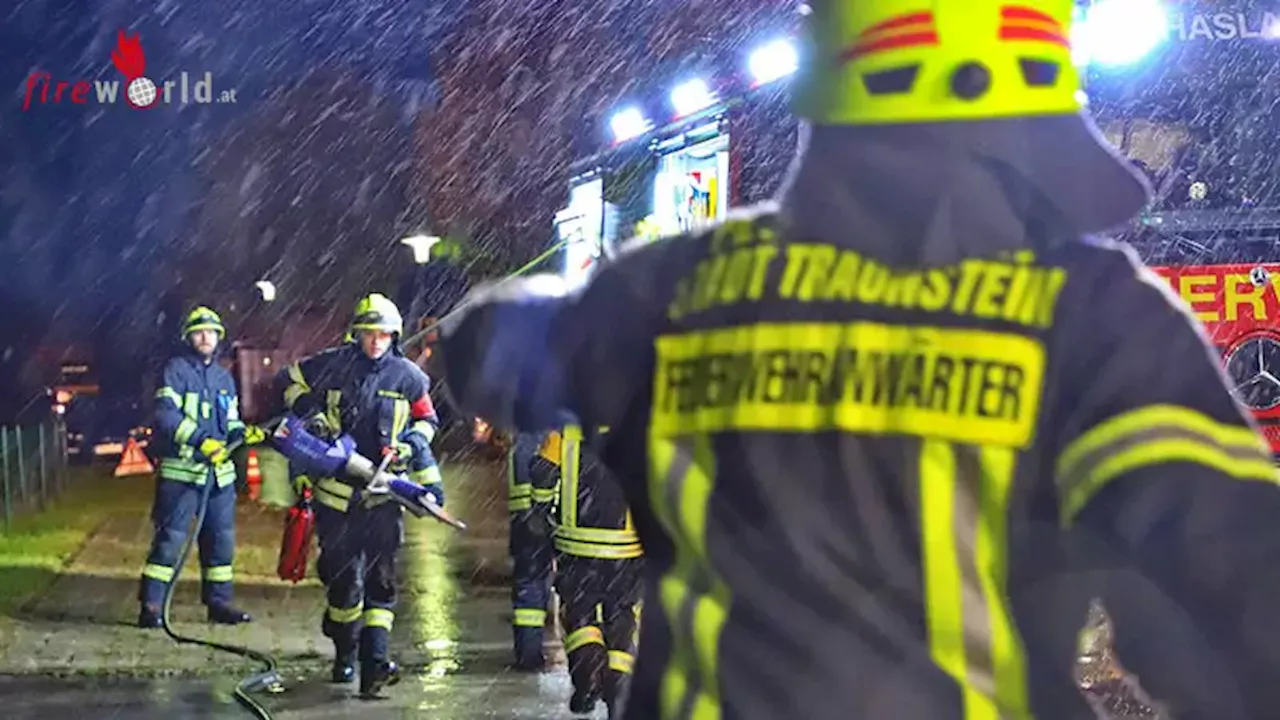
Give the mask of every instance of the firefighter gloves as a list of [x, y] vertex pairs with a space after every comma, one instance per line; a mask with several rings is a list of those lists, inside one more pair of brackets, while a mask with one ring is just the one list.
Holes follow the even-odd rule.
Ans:
[[226, 445], [223, 441], [212, 438], [207, 438], [200, 443], [199, 450], [209, 461], [216, 465], [224, 463], [229, 459], [229, 454]]
[[247, 425], [244, 430], [243, 435], [243, 442], [248, 445], [257, 445], [266, 441], [268, 434], [263, 428], [253, 425]]

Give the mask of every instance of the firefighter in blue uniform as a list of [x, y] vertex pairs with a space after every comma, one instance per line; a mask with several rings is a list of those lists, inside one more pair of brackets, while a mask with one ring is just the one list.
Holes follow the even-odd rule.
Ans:
[[648, 581], [640, 653], [626, 711], [628, 720], [800, 718], [1079, 718], [1093, 715], [1075, 684], [1076, 637], [1095, 596], [1113, 617], [1119, 656], [1174, 717], [1274, 718], [1280, 705], [1280, 532], [1280, 482], [1268, 447], [1225, 381], [1220, 361], [1188, 307], [1127, 248], [1090, 235], [1135, 219], [1149, 198], [1146, 184], [1090, 123], [1070, 44], [1074, 4], [1065, 0], [809, 0], [794, 96], [804, 120], [801, 149], [776, 202], [670, 240], [630, 246], [577, 291], [549, 276], [517, 280], [473, 294], [441, 330], [447, 380], [459, 406], [503, 427], [537, 431], [567, 408], [586, 426], [610, 425], [603, 461], [623, 481], [644, 547]]
[[600, 699], [605, 701], [611, 718], [618, 718], [634, 667], [637, 646], [643, 552], [622, 487], [597, 458], [605, 430], [585, 441], [580, 426], [571, 424], [549, 434], [539, 454], [545, 461], [533, 463], [533, 488], [555, 488], [558, 496], [553, 542], [556, 553], [556, 588], [560, 599], [565, 649], [574, 690], [569, 709], [576, 714], [592, 714]]
[[211, 483], [206, 514], [197, 539], [202, 572], [202, 597], [210, 621], [224, 625], [250, 622], [250, 615], [232, 605], [233, 560], [235, 540], [236, 472], [227, 445], [242, 442], [254, 444], [264, 441], [265, 433], [257, 427], [247, 425], [240, 419], [238, 395], [231, 374], [216, 362], [216, 352], [227, 331], [217, 313], [205, 306], [190, 311], [182, 329], [183, 351], [166, 362], [156, 396], [156, 441], [160, 446], [159, 478], [152, 513], [156, 531], [141, 579], [139, 627], [160, 627], [164, 590], [174, 579], [175, 565], [207, 483]]
[[547, 478], [549, 473], [537, 474], [536, 465], [558, 462], [558, 447], [550, 457], [542, 451], [543, 440], [536, 433], [518, 433], [508, 455], [508, 498], [510, 518], [509, 550], [513, 563], [512, 587], [514, 668], [525, 671], [540, 671], [545, 665], [543, 648], [554, 561], [551, 533], [551, 514], [555, 496], [555, 487], [534, 484], [534, 477]]
[[[362, 299], [355, 309], [347, 342], [291, 365], [282, 375], [285, 407], [327, 438], [349, 433], [359, 453], [377, 462], [391, 455], [389, 469], [408, 472], [409, 478], [431, 488], [441, 506], [444, 501], [441, 476], [429, 446], [437, 428], [437, 418], [428, 394], [430, 382], [424, 371], [401, 354], [399, 343], [403, 328], [398, 307], [385, 296], [374, 293]], [[331, 680], [340, 684], [354, 680], [358, 659], [361, 696], [371, 697], [399, 680], [398, 667], [389, 657], [389, 639], [397, 597], [395, 559], [404, 537], [401, 507], [383, 496], [362, 496], [360, 483], [348, 478], [303, 478], [299, 481], [313, 485], [320, 550], [318, 572], [327, 589], [328, 607], [321, 626], [336, 648]]]

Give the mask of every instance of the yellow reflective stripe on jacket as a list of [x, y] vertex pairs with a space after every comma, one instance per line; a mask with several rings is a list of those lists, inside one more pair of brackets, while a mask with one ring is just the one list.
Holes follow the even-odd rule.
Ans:
[[551, 488], [540, 488], [534, 487], [532, 490], [532, 499], [535, 504], [549, 504], [555, 501], [558, 491]]
[[517, 512], [530, 509], [532, 505], [532, 488], [527, 484], [519, 486], [510, 487], [508, 493], [508, 506], [510, 511]]
[[421, 435], [429, 443], [433, 441], [436, 433], [434, 426], [429, 421], [423, 420], [419, 420], [413, 422], [409, 428], [410, 432]]
[[518, 474], [515, 465], [515, 453], [514, 449], [508, 452], [507, 460], [508, 512], [519, 512], [528, 510], [532, 507], [533, 497], [533, 487], [531, 482], [517, 482]]
[[665, 437], [650, 428], [649, 494], [655, 514], [673, 542], [676, 560], [660, 580], [657, 593], [670, 626], [672, 651], [658, 691], [662, 720], [717, 720], [721, 717], [720, 688], [718, 674], [718, 644], [731, 604], [729, 588], [712, 567], [706, 545], [707, 511], [716, 472], [716, 460], [707, 434], [675, 438]]
[[560, 494], [560, 525], [568, 527], [577, 526], [577, 505], [580, 476], [580, 448], [582, 436], [581, 428], [571, 425], [565, 427], [558, 442], [560, 453], [558, 460], [561, 471]]
[[239, 412], [239, 401], [238, 397], [233, 395], [230, 400], [227, 415], [227, 423], [229, 432], [241, 431], [245, 429], [246, 425], [241, 418]]
[[640, 542], [616, 545], [575, 541], [563, 538], [557, 534], [553, 538], [553, 543], [556, 550], [566, 554], [589, 558], [619, 560], [642, 557], [644, 553]]
[[322, 504], [333, 509], [344, 513], [348, 511], [350, 504], [350, 500], [354, 494], [354, 488], [334, 478], [322, 478], [314, 483], [315, 499]]
[[1175, 405], [1153, 405], [1122, 413], [1091, 428], [1064, 449], [1058, 459], [1055, 475], [1059, 498], [1061, 524], [1067, 527], [1093, 497], [1114, 479], [1135, 470], [1171, 462], [1189, 462], [1211, 468], [1236, 479], [1277, 482], [1277, 471], [1265, 441], [1250, 428], [1221, 423], [1195, 410]]
[[1007, 601], [1007, 520], [1016, 464], [1015, 448], [958, 445], [932, 438], [922, 440], [919, 462], [920, 525], [926, 617], [932, 661], [955, 680], [961, 692], [965, 720], [1018, 720], [1031, 718], [1023, 644]]
[[341, 432], [342, 428], [341, 419], [341, 402], [342, 394], [340, 390], [328, 390], [326, 394], [326, 418], [334, 432]]
[[[198, 461], [180, 458], [161, 458], [159, 473], [161, 478], [200, 485], [206, 482], [209, 472], [209, 464]], [[216, 480], [218, 487], [224, 487], [233, 483], [236, 478], [236, 470], [234, 464], [229, 461], [216, 466], [214, 470]]]
[[312, 390], [305, 378], [301, 369], [300, 364], [294, 363], [287, 368], [287, 375], [291, 382], [284, 391], [284, 399], [286, 407], [291, 410], [299, 398]]
[[441, 471], [437, 465], [432, 465], [420, 470], [411, 471], [408, 475], [409, 479], [420, 485], [428, 486], [431, 485], [441, 485], [443, 482]]
[[155, 394], [155, 398], [159, 400], [169, 400], [177, 409], [181, 409], [183, 404], [181, 395], [172, 388], [165, 386], [158, 389]]
[[376, 396], [389, 398], [397, 400], [406, 400], [405, 396], [401, 393], [396, 391], [383, 389], [376, 390]]
[[398, 399], [393, 402], [393, 413], [390, 437], [398, 441], [406, 431], [409, 425], [409, 420], [410, 408], [409, 404], [406, 400], [402, 399]]
[[633, 529], [614, 529], [587, 527], [581, 527], [562, 525], [556, 529], [556, 535], [565, 539], [586, 543], [605, 544], [626, 544], [639, 542], [638, 534]]
[[192, 418], [184, 417], [179, 423], [175, 430], [173, 440], [178, 446], [189, 445], [191, 439], [198, 430], [198, 424]]

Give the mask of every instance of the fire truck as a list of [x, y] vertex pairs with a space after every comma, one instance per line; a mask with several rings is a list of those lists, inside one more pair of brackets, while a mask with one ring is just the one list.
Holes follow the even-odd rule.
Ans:
[[[1280, 135], [1280, 84], [1260, 81], [1279, 73], [1280, 5], [1268, 0], [1096, 0], [1078, 3], [1073, 45], [1095, 119], [1110, 141], [1147, 174], [1155, 190], [1155, 200], [1133, 226], [1117, 231], [1191, 306], [1217, 344], [1242, 399], [1257, 416], [1277, 453], [1280, 449], [1280, 304], [1274, 283], [1280, 257], [1280, 170], [1274, 139]], [[797, 124], [787, 105], [788, 80], [799, 67], [800, 55], [782, 27], [773, 39], [698, 76], [664, 77], [661, 88], [621, 106], [608, 121], [599, 150], [572, 165], [567, 206], [556, 215], [556, 238], [563, 244], [562, 273], [574, 283], [589, 275], [597, 259], [620, 240], [637, 235], [668, 236], [723, 218], [729, 208], [768, 199], [779, 185], [798, 144]]]

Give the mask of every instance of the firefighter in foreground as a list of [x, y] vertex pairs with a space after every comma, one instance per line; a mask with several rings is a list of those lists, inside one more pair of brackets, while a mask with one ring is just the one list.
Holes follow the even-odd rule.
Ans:
[[[289, 411], [308, 422], [308, 426], [321, 435], [332, 439], [346, 432], [356, 441], [356, 451], [367, 457], [387, 459], [391, 470], [409, 470], [409, 478], [431, 488], [439, 505], [444, 503], [440, 472], [431, 453], [430, 442], [436, 430], [436, 417], [429, 395], [429, 379], [415, 364], [401, 355], [399, 345], [403, 322], [396, 306], [383, 295], [373, 293], [358, 302], [347, 342], [301, 361], [284, 371], [284, 402]], [[389, 657], [389, 639], [397, 596], [395, 558], [402, 542], [403, 522], [401, 507], [384, 496], [363, 496], [359, 484], [345, 478], [299, 478], [313, 487], [320, 552], [317, 571], [327, 590], [328, 606], [321, 628], [334, 643], [333, 683], [353, 681], [359, 659], [360, 695], [371, 698], [399, 679], [398, 667]]]
[[624, 481], [646, 553], [648, 595], [627, 718], [1075, 718], [1091, 716], [1072, 679], [1076, 640], [1092, 595], [1100, 595], [1115, 623], [1119, 656], [1175, 717], [1263, 718], [1280, 708], [1280, 532], [1280, 491], [1268, 449], [1229, 391], [1215, 355], [1187, 308], [1124, 247], [1088, 236], [1134, 217], [1147, 201], [1147, 187], [1100, 137], [1087, 115], [1069, 44], [1072, 2], [1029, 0], [1011, 6], [991, 0], [814, 0], [805, 22], [806, 62], [794, 82], [803, 144], [776, 203], [687, 236], [628, 248], [574, 294], [557, 278], [540, 277], [479, 290], [442, 331], [448, 381], [461, 406], [502, 426], [549, 427], [566, 407], [587, 426], [611, 426], [603, 460]]
[[[554, 486], [534, 486], [535, 463], [551, 463], [543, 449], [539, 435], [532, 433], [518, 433], [508, 454], [508, 496], [510, 519], [509, 550], [513, 562], [512, 585], [514, 668], [524, 671], [538, 671], [545, 667], [544, 634], [550, 597], [554, 557], [551, 535], [551, 513], [555, 497]], [[558, 464], [559, 447], [548, 451]], [[552, 472], [544, 472], [539, 477], [551, 476]]]
[[561, 432], [551, 432], [541, 454], [544, 459], [559, 449], [557, 462], [534, 461], [534, 489], [559, 487], [554, 538], [557, 571], [556, 586], [561, 602], [564, 644], [574, 691], [569, 704], [574, 714], [592, 714], [601, 698], [606, 702], [610, 718], [618, 718], [635, 662], [641, 582], [642, 549], [621, 487], [598, 460], [595, 447], [585, 447], [581, 427], [567, 424]]
[[256, 445], [266, 438], [263, 430], [240, 420], [238, 394], [230, 373], [215, 361], [218, 348], [227, 333], [218, 314], [205, 306], [191, 310], [182, 327], [183, 351], [166, 361], [156, 395], [156, 440], [161, 444], [159, 476], [152, 513], [155, 534], [141, 579], [139, 627], [161, 628], [164, 594], [169, 583], [173, 582], [176, 564], [191, 523], [198, 512], [205, 484], [212, 482], [204, 521], [197, 539], [202, 572], [202, 599], [210, 622], [232, 625], [251, 621], [250, 615], [232, 605], [233, 562], [235, 546], [236, 471], [227, 445], [243, 442]]

